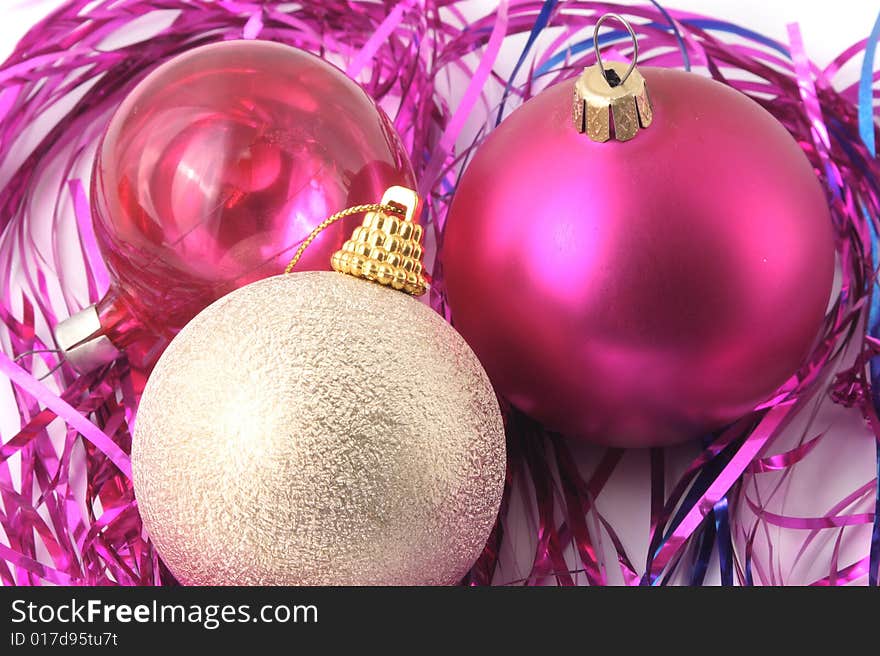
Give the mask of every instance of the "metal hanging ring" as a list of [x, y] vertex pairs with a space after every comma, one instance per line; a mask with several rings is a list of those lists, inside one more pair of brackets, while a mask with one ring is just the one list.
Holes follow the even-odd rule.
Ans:
[[598, 36], [601, 25], [608, 19], [615, 19], [623, 25], [629, 33], [633, 44], [633, 52], [632, 59], [625, 73], [620, 80], [619, 85], [623, 85], [634, 70], [638, 59], [638, 42], [637, 37], [630, 23], [620, 15], [615, 13], [606, 13], [601, 16], [596, 23], [593, 36], [596, 59], [604, 78], [608, 82], [606, 70], [603, 64], [599, 47], [599, 43]]
[[63, 353], [62, 349], [54, 348], [39, 348], [26, 351], [19, 354], [13, 358], [14, 363], [19, 361], [19, 360], [31, 355], [47, 353]]

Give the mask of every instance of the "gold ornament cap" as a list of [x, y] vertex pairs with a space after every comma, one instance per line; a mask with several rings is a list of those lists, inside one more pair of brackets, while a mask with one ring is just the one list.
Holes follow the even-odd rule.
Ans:
[[[597, 61], [595, 65], [586, 68], [575, 83], [573, 116], [575, 128], [581, 133], [586, 133], [594, 142], [605, 142], [613, 137], [618, 141], [627, 141], [637, 136], [640, 129], [649, 127], [653, 121], [653, 110], [644, 78], [636, 68], [638, 53], [638, 41], [631, 25], [618, 14], [605, 14], [597, 21], [594, 31], [594, 44]], [[598, 31], [603, 22], [611, 17], [624, 24], [632, 39], [634, 51], [632, 61], [628, 64], [613, 62], [603, 63], [598, 46]]]
[[421, 209], [418, 195], [414, 190], [394, 185], [386, 190], [381, 201], [381, 208], [367, 212], [361, 226], [355, 228], [350, 239], [331, 257], [331, 266], [335, 271], [364, 279], [414, 295], [423, 295], [428, 289], [423, 273], [421, 238], [423, 234], [422, 227], [415, 222]]

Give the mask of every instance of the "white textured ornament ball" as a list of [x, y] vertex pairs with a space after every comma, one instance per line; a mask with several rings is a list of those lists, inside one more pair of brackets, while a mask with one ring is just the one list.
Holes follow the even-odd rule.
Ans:
[[399, 291], [333, 272], [306, 272], [265, 279], [230, 293], [198, 314], [170, 344], [149, 379], [139, 409], [132, 451], [135, 492], [144, 523], [164, 562], [182, 583], [197, 585], [413, 585], [457, 583], [479, 556], [498, 513], [505, 471], [505, 447], [502, 420], [494, 392], [481, 365], [463, 339], [432, 310]]

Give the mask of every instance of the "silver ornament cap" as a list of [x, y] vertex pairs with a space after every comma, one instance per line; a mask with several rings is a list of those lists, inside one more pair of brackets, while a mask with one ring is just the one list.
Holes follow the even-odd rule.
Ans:
[[96, 305], [90, 305], [57, 324], [54, 330], [55, 341], [65, 360], [80, 374], [85, 374], [119, 358], [121, 353], [103, 332]]

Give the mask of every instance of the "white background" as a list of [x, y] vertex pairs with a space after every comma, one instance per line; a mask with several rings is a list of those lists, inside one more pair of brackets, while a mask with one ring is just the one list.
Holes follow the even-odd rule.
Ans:
[[[880, 1], [868, 0], [700, 0], [670, 0], [662, 4], [668, 9], [676, 8], [701, 13], [742, 25], [783, 42], [788, 42], [787, 23], [799, 22], [808, 55], [822, 67], [846, 48], [869, 34], [880, 8]], [[808, 516], [840, 499], [844, 493], [873, 478], [874, 447], [856, 412], [831, 405], [824, 414], [824, 418], [837, 434], [834, 442], [824, 442], [830, 447], [801, 464], [790, 482], [788, 501], [773, 511], [796, 516]], [[649, 497], [647, 486], [647, 453], [637, 451], [629, 453], [597, 502], [603, 515], [614, 525], [635, 563], [643, 562], [647, 547], [647, 508], [643, 500]], [[61, 0], [0, 0], [0, 59], [4, 59], [13, 48], [16, 41], [37, 21], [59, 4]], [[820, 539], [807, 567], [790, 567], [791, 550], [799, 544], [802, 536], [786, 536], [780, 531], [774, 531], [773, 539], [779, 548], [773, 557], [786, 583], [805, 583], [827, 574], [827, 543]], [[527, 571], [533, 533], [523, 520], [513, 518], [508, 527], [508, 538], [503, 548], [501, 581], [517, 579]], [[841, 549], [841, 563], [846, 564], [866, 553], [868, 534], [864, 527], [850, 532]], [[835, 80], [837, 86], [850, 84], [858, 78], [861, 59], [857, 58]], [[588, 447], [579, 454], [585, 464], [595, 459], [597, 451]], [[687, 462], [687, 448], [677, 454], [671, 449], [669, 459]], [[848, 509], [851, 513], [870, 511], [870, 507]], [[495, 0], [474, 0], [490, 8]], [[784, 444], [778, 444], [773, 452], [785, 451]]]

